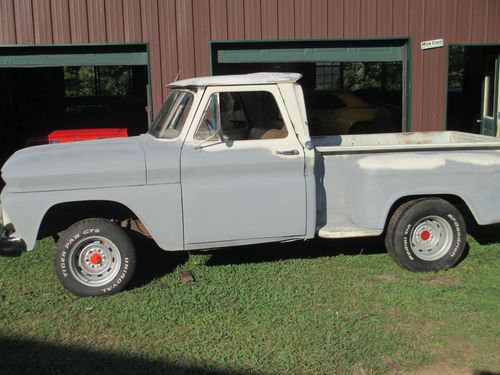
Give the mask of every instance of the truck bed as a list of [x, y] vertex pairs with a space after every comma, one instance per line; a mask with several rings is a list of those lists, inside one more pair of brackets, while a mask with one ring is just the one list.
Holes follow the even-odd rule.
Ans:
[[497, 200], [496, 192], [500, 186], [500, 139], [491, 137], [450, 131], [443, 132], [355, 135], [317, 137], [313, 139], [317, 152], [315, 165], [317, 205], [317, 229], [319, 237], [330, 238], [371, 236], [382, 234], [391, 206], [401, 197], [426, 195], [433, 196], [446, 194], [457, 197], [466, 202], [479, 224], [488, 224], [500, 221], [500, 213], [493, 209], [491, 202]]
[[493, 149], [500, 148], [500, 139], [493, 137], [453, 131], [443, 131], [441, 132], [394, 133], [351, 135], [341, 135], [313, 137], [313, 142], [318, 152], [323, 153], [364, 152], [368, 151], [379, 152], [391, 152], [415, 150], [465, 149]]

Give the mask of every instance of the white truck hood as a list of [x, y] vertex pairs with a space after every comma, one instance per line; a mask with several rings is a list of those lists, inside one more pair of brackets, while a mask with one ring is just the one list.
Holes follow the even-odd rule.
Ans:
[[146, 184], [146, 176], [145, 159], [143, 147], [138, 137], [131, 137], [55, 144], [31, 147], [17, 151], [5, 164], [2, 169], [2, 177], [6, 183], [9, 191], [18, 192], [46, 191], [142, 185]]

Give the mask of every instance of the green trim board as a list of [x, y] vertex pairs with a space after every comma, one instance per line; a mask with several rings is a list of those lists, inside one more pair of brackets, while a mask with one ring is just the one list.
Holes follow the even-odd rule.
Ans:
[[35, 48], [39, 49], [56, 47], [54, 48], [69, 47], [73, 48], [76, 47], [86, 48], [91, 47], [134, 47], [145, 48], [147, 43], [141, 42], [122, 42], [120, 43], [77, 43], [73, 44], [69, 43], [39, 44], [0, 44], [0, 48], [12, 48], [16, 49], [21, 48]]
[[154, 111], [152, 99], [151, 75], [150, 60], [150, 54], [149, 43], [146, 44], [147, 70], [148, 81], [147, 88], [147, 93], [148, 115], [148, 129], [150, 128], [153, 123], [154, 118], [153, 113]]
[[350, 38], [327, 38], [305, 39], [280, 39], [246, 40], [213, 40], [209, 41], [209, 47], [213, 44], [229, 44], [233, 43], [244, 44], [254, 44], [259, 43], [259, 44], [284, 43], [324, 42], [330, 43], [333, 42], [349, 43], [358, 42], [394, 42], [401, 45], [405, 44], [410, 38], [409, 36], [403, 36], [383, 37]]
[[381, 61], [383, 62], [402, 61], [402, 47], [349, 47], [301, 48], [253, 49], [231, 50], [226, 50], [222, 49], [217, 51], [217, 63], [248, 63], [271, 62], [287, 62], [291, 61], [298, 62], [328, 62], [332, 61], [339, 62], [360, 62]]
[[406, 112], [406, 122], [404, 131], [411, 131], [411, 100], [412, 86], [411, 79], [412, 75], [411, 64], [411, 39], [409, 36], [405, 45], [405, 54], [407, 71], [406, 72]]
[[448, 44], [448, 48], [452, 46], [456, 46], [473, 47], [486, 47], [490, 46], [493, 47], [500, 46], [500, 43], [476, 43], [472, 42], [470, 43], [450, 43]]
[[85, 53], [69, 54], [15, 55], [8, 55], [4, 56], [0, 55], [0, 68], [44, 67], [71, 66], [97, 66], [124, 65], [128, 66], [133, 65], [148, 65], [147, 52], [130, 52], [128, 53]]
[[23, 45], [0, 45], [0, 67], [43, 67], [54, 66], [117, 65], [147, 65], [147, 43], [110, 43], [108, 44], [73, 44]]
[[445, 91], [444, 112], [444, 130], [447, 131], [448, 129], [448, 103], [449, 73], [450, 51], [450, 44], [448, 44], [446, 52], [446, 57], [445, 78]]

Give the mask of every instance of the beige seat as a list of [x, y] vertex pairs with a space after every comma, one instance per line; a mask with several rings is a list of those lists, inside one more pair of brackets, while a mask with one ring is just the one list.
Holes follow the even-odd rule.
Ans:
[[269, 129], [262, 135], [261, 139], [275, 139], [286, 138], [287, 134], [287, 131], [283, 129]]
[[254, 127], [254, 128], [251, 129], [247, 138], [251, 140], [262, 139], [262, 137], [268, 129]]
[[275, 139], [286, 138], [288, 134], [284, 124], [281, 120], [273, 121], [272, 128], [252, 128], [249, 133], [248, 139]]

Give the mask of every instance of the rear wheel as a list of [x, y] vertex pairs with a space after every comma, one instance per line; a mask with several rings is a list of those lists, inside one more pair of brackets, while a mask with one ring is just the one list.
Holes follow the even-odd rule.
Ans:
[[451, 203], [439, 198], [421, 198], [404, 203], [394, 213], [388, 225], [385, 241], [388, 252], [400, 266], [414, 272], [435, 271], [446, 269], [456, 264], [463, 254], [466, 243], [466, 228], [464, 220], [460, 212]]
[[58, 249], [55, 256], [55, 267], [57, 276], [63, 286], [72, 293], [79, 296], [97, 296], [114, 294], [124, 289], [131, 278], [135, 268], [135, 249], [130, 239], [118, 225], [106, 219], [93, 218], [80, 221], [67, 229], [58, 242]]

